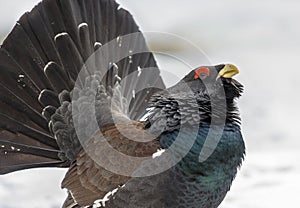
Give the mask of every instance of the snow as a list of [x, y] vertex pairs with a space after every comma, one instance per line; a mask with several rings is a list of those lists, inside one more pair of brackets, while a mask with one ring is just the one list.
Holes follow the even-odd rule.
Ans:
[[[236, 78], [245, 85], [245, 93], [239, 101], [239, 105], [241, 109], [243, 134], [247, 145], [247, 154], [246, 159], [230, 191], [220, 207], [225, 208], [266, 208], [299, 207], [300, 198], [296, 195], [300, 193], [299, 169], [300, 150], [300, 142], [298, 134], [300, 97], [297, 91], [300, 87], [299, 77], [300, 33], [299, 21], [300, 15], [300, 2], [295, 0], [280, 1], [276, 0], [249, 0], [241, 1], [235, 0], [213, 1], [195, 0], [186, 1], [178, 0], [170, 0], [162, 1], [156, 0], [148, 1], [130, 0], [132, 1], [118, 0], [121, 4], [132, 12], [143, 31], [155, 31], [171, 33], [181, 36], [189, 40], [206, 53], [208, 61], [214, 64], [223, 63], [233, 63], [239, 67], [240, 73]], [[38, 169], [19, 172], [0, 177], [0, 208], [20, 208], [35, 207], [56, 208], [60, 207], [66, 195], [65, 191], [60, 189], [60, 183], [66, 170], [52, 169]], [[11, 0], [3, 3], [0, 9], [0, 34], [8, 34], [14, 23], [22, 13], [29, 9], [39, 1], [33, 0], [22, 1], [18, 0]], [[162, 41], [156, 38], [150, 40], [150, 45], [158, 51], [162, 51], [180, 56], [188, 56], [191, 62], [190, 66], [202, 65], [204, 60], [195, 55], [191, 48], [182, 42]], [[169, 86], [190, 70], [187, 65], [169, 57], [157, 55], [161, 68], [165, 71], [163, 74]]]

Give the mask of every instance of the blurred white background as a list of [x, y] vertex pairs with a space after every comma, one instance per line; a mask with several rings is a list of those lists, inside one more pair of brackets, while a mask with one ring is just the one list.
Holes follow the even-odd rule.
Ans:
[[[225, 63], [234, 63], [240, 68], [240, 74], [236, 78], [245, 85], [245, 93], [239, 101], [242, 117], [242, 127], [245, 140], [247, 144], [247, 156], [244, 164], [221, 208], [268, 208], [297, 207], [300, 203], [300, 182], [299, 178], [300, 174], [300, 143], [298, 133], [300, 100], [298, 90], [300, 86], [299, 78], [300, 72], [299, 66], [300, 50], [300, 1], [294, 0], [281, 1], [277, 0], [231, 0], [217, 1], [191, 0], [187, 1], [177, 0], [157, 0], [145, 1], [133, 0], [129, 1], [118, 0], [122, 6], [128, 9], [134, 16], [143, 31], [154, 31], [171, 33], [188, 39], [199, 48], [205, 52], [212, 64]], [[0, 177], [0, 208], [23, 208], [32, 207], [59, 208], [65, 197], [65, 191], [60, 190], [60, 183], [66, 170], [48, 169], [23, 171]], [[12, 28], [17, 20], [25, 11], [29, 11], [39, 0], [1, 0], [0, 15], [0, 36], [1, 42]], [[188, 55], [198, 66], [205, 64], [202, 59], [193, 54], [189, 46], [181, 43], [168, 41], [162, 42], [158, 39], [152, 39], [149, 43], [151, 47], [161, 51], [171, 51], [175, 53]], [[167, 71], [176, 71], [176, 76], [181, 77], [189, 70], [185, 68], [181, 68], [178, 62], [158, 57], [160, 66]], [[169, 83], [175, 81], [165, 79]]]

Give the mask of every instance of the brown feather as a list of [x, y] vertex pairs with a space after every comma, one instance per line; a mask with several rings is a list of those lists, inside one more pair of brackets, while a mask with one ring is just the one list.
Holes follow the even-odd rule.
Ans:
[[[143, 129], [144, 124], [140, 122], [131, 121], [131, 123], [112, 125], [105, 126], [85, 146], [72, 165], [66, 175], [62, 183], [62, 188], [67, 188], [78, 205], [83, 206], [92, 205], [96, 199], [101, 199], [109, 192], [125, 184], [131, 177], [114, 173], [100, 166], [94, 159], [98, 157], [103, 157], [105, 164], [106, 164], [113, 168], [113, 167], [124, 169], [125, 172], [132, 171], [131, 169], [128, 169], [127, 165], [113, 158], [106, 157], [111, 149], [107, 149], [104, 144], [107, 143], [117, 151], [126, 155], [136, 157], [147, 157], [151, 156], [160, 148], [160, 144], [157, 138], [154, 138]], [[136, 163], [134, 168], [138, 168], [140, 164]]]

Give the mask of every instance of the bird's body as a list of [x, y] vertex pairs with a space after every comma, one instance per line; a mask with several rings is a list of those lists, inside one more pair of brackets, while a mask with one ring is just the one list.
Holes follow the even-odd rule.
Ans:
[[[240, 127], [240, 121], [235, 99], [239, 97], [243, 86], [231, 78], [238, 72], [237, 68], [229, 64], [212, 67], [201, 67], [193, 70], [174, 86], [166, 90], [155, 61], [131, 15], [112, 0], [45, 0], [21, 18], [0, 49], [1, 86], [0, 141], [0, 173], [4, 174], [23, 169], [39, 167], [69, 167], [61, 186], [68, 190], [69, 195], [62, 207], [67, 208], [90, 207], [97, 199], [109, 198], [104, 207], [113, 208], [216, 208], [223, 200], [230, 187], [244, 156], [245, 149]], [[117, 190], [113, 196], [107, 196], [112, 190]], [[155, 156], [158, 150], [162, 150], [160, 155]]]
[[[225, 152], [221, 152], [223, 148], [218, 148], [209, 160], [215, 160], [211, 165], [211, 161], [207, 161], [208, 164], [198, 163], [199, 154], [193, 154], [193, 148], [197, 153], [203, 144], [209, 129], [207, 126], [202, 126], [199, 131], [196, 142], [189, 154], [180, 162], [173, 167], [162, 173], [144, 178], [135, 178], [130, 180], [120, 192], [116, 192], [115, 199], [108, 203], [108, 207], [127, 207], [124, 203], [124, 197], [129, 202], [128, 207], [141, 208], [167, 207], [198, 208], [211, 208], [218, 207], [223, 200], [226, 194], [229, 190], [232, 182], [236, 174], [236, 166], [240, 164], [243, 156], [243, 151], [235, 155], [232, 154], [227, 157]], [[233, 146], [238, 149], [245, 148], [240, 135], [235, 135], [232, 131], [231, 127], [225, 127], [225, 131], [219, 145], [229, 148]], [[161, 140], [174, 140], [174, 135], [179, 132], [173, 132], [162, 136]], [[185, 140], [194, 136], [188, 131], [183, 133]], [[222, 156], [223, 158], [215, 159]], [[230, 142], [227, 138], [231, 138]]]

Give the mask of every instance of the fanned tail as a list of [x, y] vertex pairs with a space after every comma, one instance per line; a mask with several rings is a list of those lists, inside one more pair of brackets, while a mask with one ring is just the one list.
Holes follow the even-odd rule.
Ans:
[[[113, 0], [45, 0], [40, 3], [30, 12], [23, 15], [6, 39], [0, 49], [0, 110], [0, 174], [5, 174], [14, 171], [37, 167], [67, 167], [70, 163], [59, 146], [51, 128], [51, 117], [66, 99], [64, 91], [72, 92], [74, 85], [82, 83], [84, 79], [77, 80], [79, 73], [91, 55], [111, 41], [115, 40], [119, 44], [123, 51], [130, 51], [134, 45], [142, 45], [142, 47], [147, 48], [142, 35], [129, 12], [123, 9]], [[122, 92], [125, 98], [130, 98], [134, 94], [126, 113], [132, 119], [140, 119], [144, 113], [151, 95], [165, 87], [153, 56], [149, 51], [130, 55], [110, 64], [108, 72], [106, 73], [108, 66], [95, 58], [93, 65], [100, 75], [104, 73], [102, 84], [107, 88], [115, 84], [116, 72], [121, 82], [123, 79]], [[141, 36], [137, 39], [131, 38], [128, 44], [121, 44], [122, 36], [137, 32]], [[130, 73], [140, 71], [132, 75], [134, 81], [128, 81], [124, 80]], [[118, 54], [108, 53], [108, 62]], [[156, 68], [149, 73], [145, 70], [138, 70], [150, 67]], [[93, 70], [86, 69], [86, 76], [94, 74]], [[151, 87], [139, 91], [142, 85]]]

